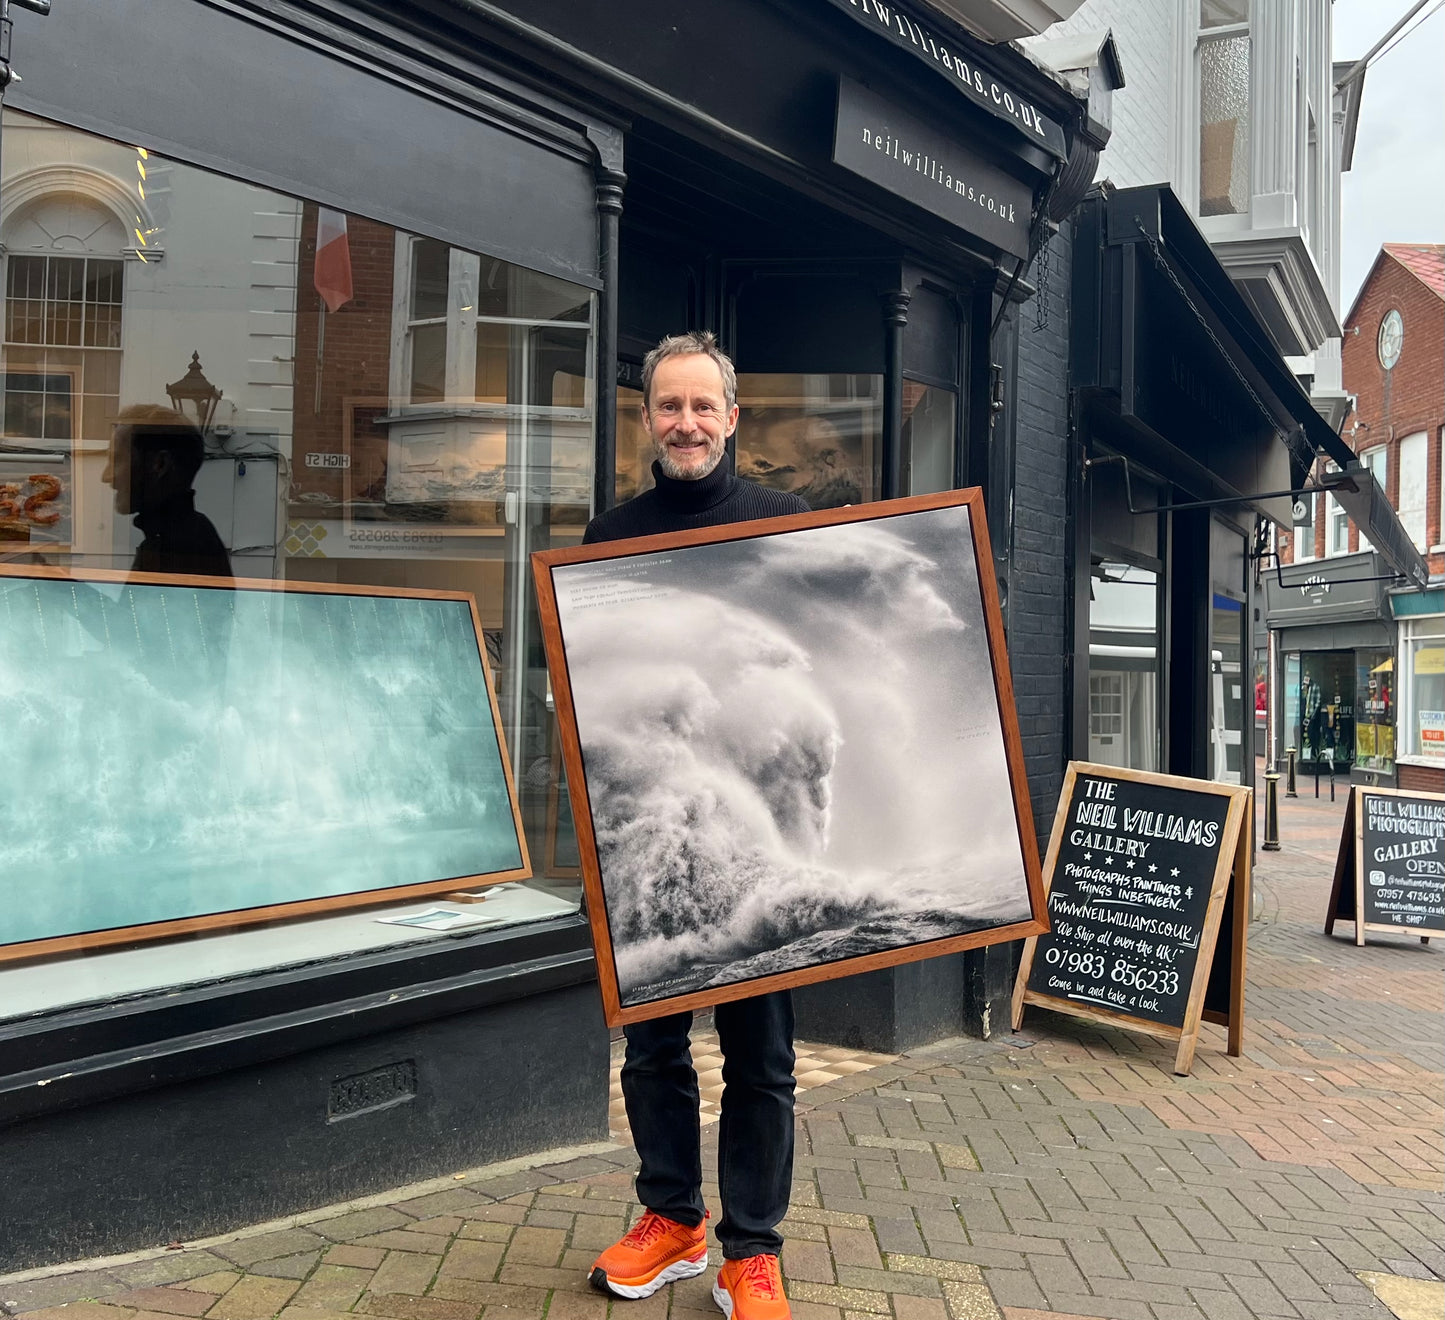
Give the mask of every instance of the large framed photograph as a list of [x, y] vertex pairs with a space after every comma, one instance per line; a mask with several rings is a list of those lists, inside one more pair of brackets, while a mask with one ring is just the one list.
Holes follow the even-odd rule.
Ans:
[[5, 846], [0, 851], [0, 962], [426, 896], [530, 876], [529, 859], [474, 600], [466, 594], [0, 565], [0, 727], [6, 731]]
[[533, 564], [607, 1022], [616, 1025], [1047, 931], [1044, 897], [981, 494], [968, 490], [626, 541], [538, 552]]

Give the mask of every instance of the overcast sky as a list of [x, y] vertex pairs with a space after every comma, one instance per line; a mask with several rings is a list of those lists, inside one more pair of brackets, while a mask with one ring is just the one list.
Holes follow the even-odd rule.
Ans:
[[[1445, 61], [1445, 8], [1430, 3], [1420, 12], [1432, 15], [1422, 23], [1417, 15], [1402, 42], [1370, 64], [1365, 82], [1352, 170], [1343, 176], [1341, 317], [1347, 313], [1380, 247], [1387, 242], [1445, 242], [1445, 99], [1441, 87], [1441, 71]], [[1359, 59], [1411, 6], [1414, 0], [1334, 0], [1334, 60]]]

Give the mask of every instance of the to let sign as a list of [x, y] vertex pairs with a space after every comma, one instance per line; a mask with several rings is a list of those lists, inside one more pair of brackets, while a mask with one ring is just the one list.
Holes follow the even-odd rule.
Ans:
[[[1114, 1023], [1179, 1041], [1176, 1072], [1188, 1073], [1202, 1016], [1229, 1023], [1231, 1053], [1237, 1053], [1242, 1042], [1244, 923], [1247, 919], [1248, 849], [1241, 839], [1250, 789], [1076, 762], [1069, 769], [1045, 867], [1051, 932], [1027, 944], [1015, 993], [1014, 1026], [1019, 1026], [1025, 1002]], [[1220, 949], [1217, 936], [1228, 915], [1232, 938]]]
[[833, 160], [842, 167], [1021, 258], [1028, 256], [1032, 193], [1027, 185], [966, 149], [955, 138], [844, 77], [839, 84]]

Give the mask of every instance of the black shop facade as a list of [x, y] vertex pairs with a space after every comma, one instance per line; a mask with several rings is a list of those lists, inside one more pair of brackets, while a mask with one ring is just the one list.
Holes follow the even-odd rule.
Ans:
[[[193, 501], [218, 532], [235, 576], [281, 583], [468, 592], [475, 600], [534, 874], [488, 902], [488, 922], [449, 932], [386, 922], [420, 905], [370, 907], [0, 962], [0, 1271], [162, 1245], [518, 1155], [606, 1139], [608, 1056], [528, 563], [532, 551], [576, 543], [591, 513], [637, 492], [651, 479], [637, 412], [642, 354], [664, 333], [714, 327], [738, 363], [742, 417], [731, 457], [740, 472], [826, 506], [983, 485], [1005, 601], [1018, 571], [1011, 546], [1013, 320], [1028, 258], [1091, 180], [1108, 119], [1014, 49], [988, 47], [933, 12], [839, 1], [602, 7], [576, 0], [407, 4], [57, 0], [48, 16], [15, 10], [14, 59], [25, 75], [5, 93], [0, 213], [6, 275], [4, 460], [46, 478], [46, 519], [6, 521], [0, 555], [5, 565], [128, 571], [143, 533], [115, 507], [106, 450], [116, 416], [139, 405], [193, 413], [206, 441]], [[820, 992], [801, 1012], [816, 1039], [830, 1021], [883, 1048], [966, 1028], [977, 971], [962, 958]], [[295, 800], [334, 770], [311, 745], [271, 769]], [[106, 754], [99, 728], [70, 762], [78, 784]], [[233, 674], [236, 718], [276, 693]], [[173, 783], [164, 807], [185, 812], [187, 784]]]
[[1276, 582], [1269, 525], [1290, 526], [1293, 493], [1302, 490], [1320, 458], [1344, 471], [1339, 497], [1393, 558], [1360, 590], [1370, 596], [1365, 613], [1377, 616], [1382, 582], [1424, 573], [1386, 502], [1372, 497], [1373, 482], [1321, 416], [1221, 267], [1196, 223], [1166, 186], [1092, 192], [1075, 217], [1073, 250], [1071, 512], [1074, 641], [1070, 724], [1073, 755], [1078, 759], [1254, 786], [1257, 755], [1283, 760], [1284, 744], [1270, 748], [1261, 710], [1276, 709], [1287, 676], [1263, 654], [1265, 614], [1301, 597], [1298, 582]]

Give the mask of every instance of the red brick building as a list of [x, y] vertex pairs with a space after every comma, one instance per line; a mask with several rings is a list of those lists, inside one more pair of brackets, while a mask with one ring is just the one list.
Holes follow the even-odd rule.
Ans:
[[[1445, 472], [1442, 466], [1442, 434], [1445, 430], [1445, 244], [1385, 244], [1346, 317], [1343, 350], [1343, 386], [1356, 400], [1344, 437], [1383, 487], [1418, 547], [1426, 554], [1432, 576], [1445, 572], [1445, 550], [1442, 546], [1442, 494]], [[1292, 544], [1282, 549], [1282, 560], [1323, 558], [1359, 550], [1359, 533], [1332, 501], [1321, 501], [1313, 527], [1296, 529]]]

